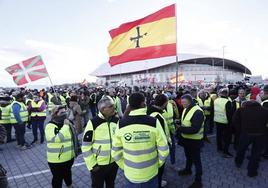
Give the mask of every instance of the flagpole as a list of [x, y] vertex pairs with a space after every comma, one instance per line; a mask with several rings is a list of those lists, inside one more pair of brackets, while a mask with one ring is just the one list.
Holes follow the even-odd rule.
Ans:
[[120, 79], [119, 84], [120, 82], [119, 86], [123, 83], [122, 80], [122, 64], [118, 65], [120, 66]]
[[[44, 67], [45, 67], [48, 73], [48, 77], [51, 85], [51, 87], [53, 91], [53, 93], [56, 93], [54, 87], [54, 85], [51, 78], [47, 68], [44, 62]], [[57, 98], [56, 97], [56, 99], [57, 99]]]
[[176, 24], [176, 29], [175, 27], [176, 31], [176, 88], [175, 88], [177, 92], [178, 90], [178, 72], [179, 64], [178, 49], [178, 37], [177, 24], [178, 20], [177, 22], [177, 15], [178, 17], [177, 12], [177, 3], [175, 3], [175, 10], [176, 22], [175, 26]]

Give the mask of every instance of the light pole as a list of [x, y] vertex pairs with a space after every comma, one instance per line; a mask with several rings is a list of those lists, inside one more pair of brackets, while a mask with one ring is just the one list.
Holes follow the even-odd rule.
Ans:
[[225, 62], [225, 50], [226, 46], [224, 45], [222, 48], [223, 62], [223, 69], [222, 74], [223, 72], [222, 77], [223, 81], [225, 81], [224, 76]]

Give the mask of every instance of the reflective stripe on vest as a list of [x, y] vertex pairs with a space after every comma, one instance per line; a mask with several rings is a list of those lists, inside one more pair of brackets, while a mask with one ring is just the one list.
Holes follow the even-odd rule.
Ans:
[[[191, 119], [194, 114], [197, 110], [199, 110], [203, 112], [203, 111], [199, 106], [195, 105], [195, 106], [191, 108], [189, 112], [185, 115], [187, 109], [184, 109], [182, 115], [182, 127], [191, 127]], [[189, 139], [197, 140], [201, 140], [203, 138], [204, 126], [204, 122], [203, 122], [201, 127], [199, 131], [197, 132], [199, 133], [193, 134], [182, 134], [181, 133], [182, 137]]]
[[[45, 117], [46, 116], [46, 112], [45, 109], [41, 112], [31, 112], [31, 117], [37, 117], [35, 116], [41, 117]], [[44, 101], [43, 100], [40, 100], [40, 102], [39, 100], [37, 104], [35, 101], [33, 101], [31, 103], [32, 108], [40, 108], [42, 105]]]
[[20, 112], [19, 112], [22, 122], [27, 122], [28, 120], [28, 111], [24, 103], [16, 101], [13, 101], [11, 105], [11, 110], [10, 119], [10, 123], [14, 124], [18, 123], [16, 119], [15, 118], [13, 111], [13, 108], [12, 108], [14, 104], [16, 104], [20, 105]]
[[227, 116], [226, 113], [226, 105], [229, 100], [225, 98], [217, 98], [214, 102], [214, 121], [218, 123], [227, 124], [228, 122]]
[[134, 162], [127, 159], [124, 159], [124, 164], [129, 167], [137, 169], [142, 169], [150, 167], [156, 163], [158, 162], [158, 157], [156, 157], [154, 158], [146, 161], [138, 162]]
[[0, 124], [9, 124], [10, 122], [11, 107], [11, 105], [7, 105], [6, 107], [0, 107], [2, 114], [2, 116], [0, 120]]

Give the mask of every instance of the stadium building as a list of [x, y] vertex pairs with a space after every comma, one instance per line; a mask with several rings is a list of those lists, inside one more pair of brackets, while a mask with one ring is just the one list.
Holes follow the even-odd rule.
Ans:
[[98, 77], [97, 84], [101, 85], [110, 84], [128, 85], [130, 86], [135, 85], [142, 86], [175, 84], [176, 80], [176, 69], [178, 65], [178, 83], [181, 84], [197, 84], [221, 82], [227, 83], [232, 82], [232, 83], [243, 80], [245, 74], [251, 75], [251, 71], [246, 67], [238, 62], [230, 59], [197, 55], [193, 54], [179, 54], [179, 62], [177, 66], [175, 57], [168, 57], [141, 61], [131, 62], [122, 64], [111, 67], [108, 63], [104, 63], [94, 71], [90, 75]]

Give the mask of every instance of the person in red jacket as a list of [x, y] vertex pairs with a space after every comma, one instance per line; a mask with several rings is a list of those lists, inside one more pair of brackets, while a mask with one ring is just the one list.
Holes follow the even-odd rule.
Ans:
[[261, 92], [260, 88], [259, 87], [255, 82], [252, 88], [251, 87], [251, 92], [250, 99], [252, 100], [256, 100], [257, 95]]

